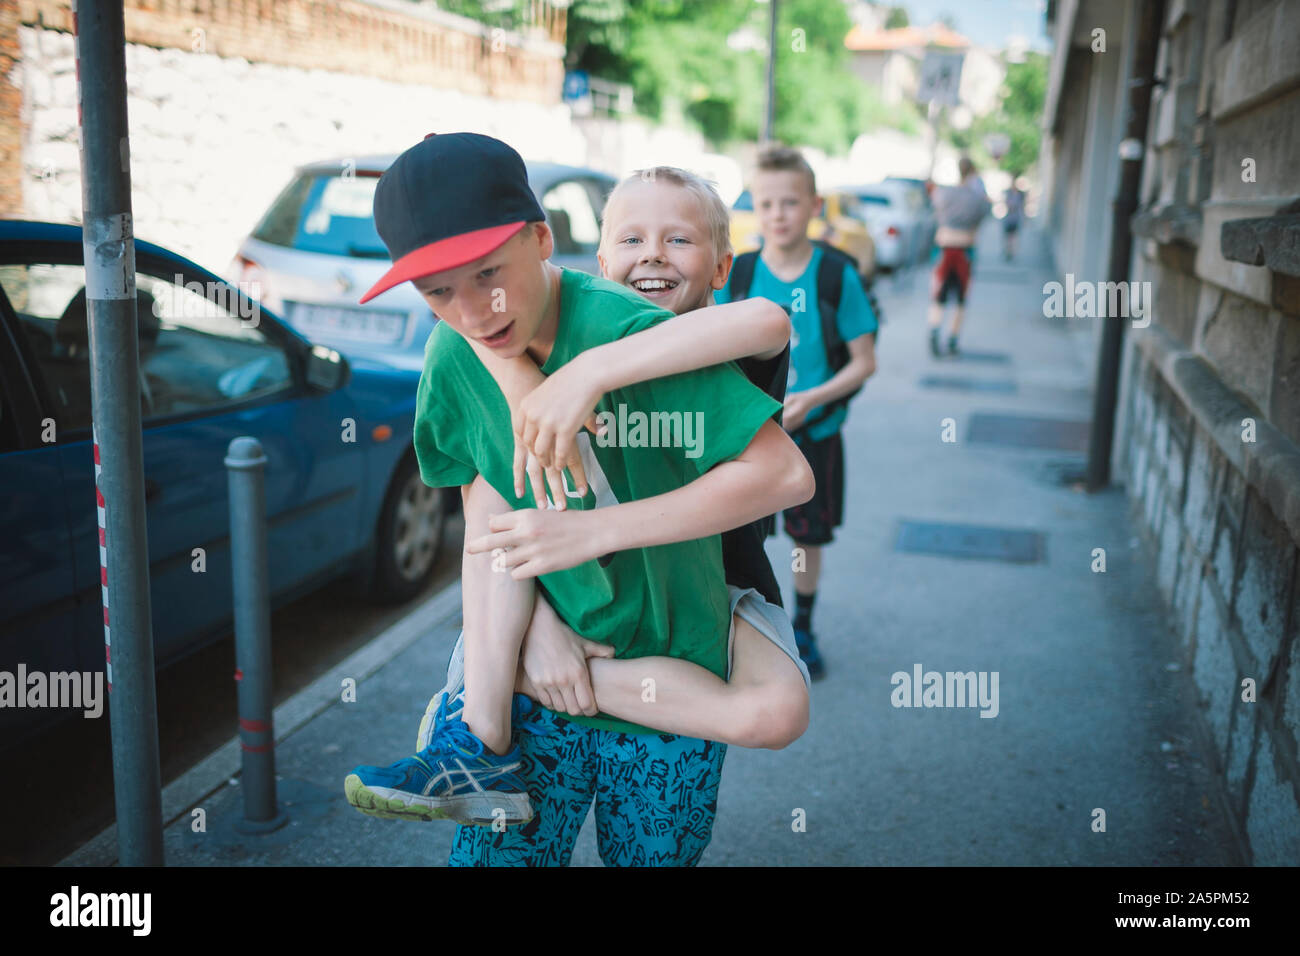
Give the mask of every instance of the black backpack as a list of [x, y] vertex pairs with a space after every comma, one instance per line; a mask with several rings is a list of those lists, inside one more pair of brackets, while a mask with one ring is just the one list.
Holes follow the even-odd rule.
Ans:
[[[847, 365], [851, 357], [848, 347], [839, 334], [836, 319], [842, 297], [844, 265], [849, 265], [858, 274], [858, 262], [853, 256], [819, 240], [813, 243], [822, 249], [816, 284], [822, 337], [832, 375]], [[735, 257], [729, 284], [731, 302], [748, 298], [759, 253], [752, 250]], [[823, 421], [840, 408], [845, 407], [862, 390], [860, 386], [852, 392], [823, 406], [818, 414], [806, 420], [800, 431]], [[869, 283], [864, 288], [879, 327], [881, 319], [878, 303]]]

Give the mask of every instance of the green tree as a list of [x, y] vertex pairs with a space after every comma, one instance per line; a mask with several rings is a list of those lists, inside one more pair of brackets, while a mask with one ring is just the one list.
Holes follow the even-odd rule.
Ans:
[[970, 146], [974, 154], [984, 161], [990, 162], [982, 140], [990, 133], [999, 132], [1008, 136], [1010, 144], [1008, 149], [996, 165], [1014, 175], [1023, 174], [1034, 166], [1038, 157], [1042, 135], [1040, 124], [1046, 96], [1048, 59], [1044, 54], [1032, 52], [1027, 54], [1025, 62], [1008, 64], [1002, 95], [998, 108], [975, 122], [971, 128]]
[[[718, 146], [734, 140], [755, 140], [760, 135], [766, 96], [766, 44], [770, 6], [746, 0], [574, 0], [567, 10], [566, 67], [633, 87], [637, 112], [657, 121], [676, 109]], [[783, 141], [810, 144], [831, 152], [844, 150], [861, 131], [874, 125], [916, 126], [915, 115], [888, 109], [852, 74], [850, 56], [842, 43], [851, 25], [844, 5], [836, 0], [780, 0], [777, 36], [777, 97], [776, 136]], [[490, 25], [513, 28], [525, 25], [530, 0], [441, 0], [440, 7]], [[746, 35], [764, 48], [759, 50], [728, 42]]]
[[885, 29], [892, 29], [905, 28], [910, 25], [910, 21], [906, 8], [899, 6], [894, 6], [889, 9], [885, 23]]

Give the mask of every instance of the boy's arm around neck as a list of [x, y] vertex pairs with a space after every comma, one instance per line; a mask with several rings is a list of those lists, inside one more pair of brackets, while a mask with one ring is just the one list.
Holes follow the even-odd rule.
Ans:
[[790, 338], [791, 323], [783, 308], [767, 299], [753, 298], [719, 305], [714, 305], [684, 313], [636, 333], [592, 349], [582, 357], [586, 367], [599, 377], [603, 392], [654, 379], [707, 367], [752, 356], [764, 360], [779, 356]]
[[[630, 335], [587, 351], [556, 373], [555, 379], [581, 376], [590, 382], [596, 395], [645, 381], [749, 357], [768, 360], [779, 356], [790, 339], [791, 323], [784, 309], [767, 299], [753, 298], [736, 302], [710, 306], [682, 314]], [[527, 355], [504, 360], [477, 341], [466, 340], [501, 389], [512, 412], [526, 408], [525, 423], [545, 404], [544, 395], [525, 406], [524, 399], [547, 379]]]
[[[665, 320], [634, 333], [584, 351], [549, 376], [517, 364], [528, 359], [502, 360], [492, 355], [484, 358], [485, 366], [502, 387], [512, 411], [515, 433], [543, 467], [554, 468], [560, 462], [573, 462], [575, 455], [574, 437], [585, 423], [594, 431], [591, 416], [601, 396], [614, 390], [751, 356], [768, 359], [781, 355], [790, 337], [791, 323], [783, 308], [766, 299], [754, 298], [742, 301], [706, 307]], [[472, 342], [480, 356], [487, 349]]]

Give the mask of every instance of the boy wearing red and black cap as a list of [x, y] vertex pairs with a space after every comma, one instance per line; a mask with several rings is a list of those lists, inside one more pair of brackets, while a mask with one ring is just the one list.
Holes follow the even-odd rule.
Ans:
[[[471, 339], [506, 359], [528, 353], [548, 375], [582, 352], [672, 317], [623, 286], [550, 265], [552, 241], [518, 155], [503, 143], [474, 133], [432, 137], [402, 155], [381, 180], [375, 196], [376, 224], [396, 262], [366, 298], [411, 279], [441, 320], [429, 340], [417, 402], [415, 445], [423, 479], [432, 487], [459, 485], [467, 496], [479, 476], [506, 500], [536, 506], [531, 490], [515, 495], [510, 414], [504, 398], [468, 343]], [[624, 863], [693, 864], [708, 843], [725, 746], [662, 733], [604, 715], [560, 717], [542, 707], [514, 716], [511, 707], [519, 649], [528, 618], [498, 619], [491, 591], [518, 585], [509, 575], [469, 574], [471, 566], [492, 556], [467, 554], [465, 558], [465, 699], [444, 699], [429, 749], [388, 768], [358, 768], [346, 785], [351, 803], [377, 815], [448, 816], [478, 822], [527, 822], [515, 828], [464, 827], [458, 833], [452, 863], [566, 862], [593, 793], [602, 848]], [[691, 661], [721, 676], [725, 673], [730, 612], [717, 535], [685, 541], [656, 538], [662, 498], [709, 471], [728, 476], [727, 494], [762, 498], [773, 484], [802, 493], [805, 486], [786, 477], [807, 466], [772, 418], [781, 408], [732, 367], [719, 366], [612, 390], [598, 407], [705, 415], [705, 440], [695, 457], [673, 448], [580, 444], [588, 488], [567, 489], [566, 533], [577, 536], [578, 562], [537, 578], [552, 609], [584, 639], [611, 646], [620, 659], [665, 655]], [[616, 509], [643, 517], [644, 541], [613, 554], [602, 528]], [[527, 717], [540, 733], [526, 733], [511, 747], [512, 716]], [[533, 817], [525, 789], [540, 805]]]

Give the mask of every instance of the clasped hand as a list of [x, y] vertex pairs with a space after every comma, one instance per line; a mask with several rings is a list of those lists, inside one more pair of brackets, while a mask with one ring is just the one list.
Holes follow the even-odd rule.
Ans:
[[576, 437], [583, 427], [599, 437], [605, 431], [598, 423], [594, 411], [602, 392], [580, 356], [553, 373], [523, 398], [512, 414], [512, 426], [515, 436], [515, 449], [513, 466], [515, 497], [523, 497], [525, 475], [533, 491], [535, 501], [540, 508], [546, 500], [546, 487], [557, 510], [564, 511], [567, 506], [563, 469], [568, 468], [576, 484], [576, 491], [585, 497], [588, 485]]
[[573, 567], [601, 556], [609, 549], [601, 549], [598, 528], [594, 521], [594, 512], [584, 511], [561, 512], [556, 510], [521, 509], [489, 517], [489, 533], [467, 542], [466, 549], [471, 554], [493, 552], [493, 571], [509, 571], [515, 581]]

